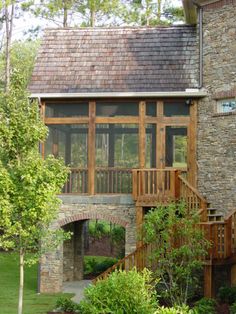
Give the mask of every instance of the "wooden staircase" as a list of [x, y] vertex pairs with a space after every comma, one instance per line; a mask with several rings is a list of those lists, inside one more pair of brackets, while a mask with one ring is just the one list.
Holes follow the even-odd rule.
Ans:
[[[133, 196], [137, 206], [152, 206], [158, 203], [166, 204], [171, 201], [180, 199], [186, 202], [186, 205], [189, 210], [196, 210], [200, 216], [200, 227], [204, 232], [206, 239], [212, 244], [208, 251], [208, 256], [206, 257], [204, 275], [205, 280], [204, 287], [204, 295], [207, 297], [213, 297], [213, 266], [216, 265], [232, 264], [236, 263], [236, 209], [225, 217], [215, 208], [210, 207], [210, 205], [189, 182], [176, 171], [169, 174], [167, 170], [161, 170], [157, 176], [157, 169], [153, 170], [145, 170], [144, 174], [139, 168], [134, 175], [135, 183], [133, 191]], [[148, 257], [152, 251], [151, 245], [142, 245], [133, 252], [122, 259], [97, 277], [94, 281], [105, 279], [110, 273], [116, 269], [130, 270], [134, 267], [141, 271], [145, 268], [153, 269], [156, 265], [153, 264]], [[158, 184], [162, 181], [162, 185]]]

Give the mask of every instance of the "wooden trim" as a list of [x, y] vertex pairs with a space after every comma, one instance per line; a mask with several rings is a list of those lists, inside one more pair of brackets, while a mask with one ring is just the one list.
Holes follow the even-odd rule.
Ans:
[[190, 121], [190, 117], [188, 116], [184, 116], [182, 117], [178, 116], [170, 117], [158, 116], [156, 117], [146, 117], [145, 120], [146, 123], [152, 123], [150, 124], [157, 123], [163, 123], [167, 125], [179, 126], [183, 126], [188, 125]]
[[197, 127], [197, 101], [193, 101], [193, 103], [190, 107], [190, 122], [188, 130], [188, 143], [187, 148], [188, 146], [187, 154], [187, 158], [188, 158], [187, 162], [188, 166], [188, 180], [190, 184], [194, 187], [196, 187], [197, 173], [196, 152], [196, 147]]
[[146, 103], [143, 101], [142, 100], [139, 104], [139, 167], [141, 168], [145, 168], [145, 164], [146, 146], [146, 138], [145, 121], [146, 107]]
[[95, 122], [97, 124], [110, 124], [108, 123], [117, 124], [138, 124], [139, 122], [139, 117], [131, 116], [133, 117], [121, 116], [119, 117], [96, 117]]
[[88, 192], [91, 196], [95, 194], [95, 123], [96, 107], [96, 103], [94, 102], [89, 102], [89, 121], [88, 140]]
[[89, 117], [65, 117], [63, 118], [45, 118], [44, 120], [45, 124], [84, 124], [89, 123]]

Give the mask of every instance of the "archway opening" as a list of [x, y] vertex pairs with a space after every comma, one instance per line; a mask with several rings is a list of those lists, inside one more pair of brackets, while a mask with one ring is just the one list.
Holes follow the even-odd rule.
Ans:
[[85, 279], [93, 279], [108, 268], [118, 261], [118, 259], [123, 258], [125, 254], [125, 227], [112, 222], [98, 219], [85, 219], [83, 220], [73, 221], [63, 226], [63, 230], [72, 232], [71, 238], [63, 242], [63, 282], [79, 281]]

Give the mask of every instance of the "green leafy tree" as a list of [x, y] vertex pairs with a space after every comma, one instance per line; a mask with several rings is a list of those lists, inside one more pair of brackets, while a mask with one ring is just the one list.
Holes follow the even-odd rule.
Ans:
[[153, 245], [153, 250], [151, 258], [157, 261], [156, 273], [157, 277], [161, 279], [159, 285], [161, 294], [170, 305], [181, 305], [186, 303], [194, 287], [197, 287], [198, 278], [195, 273], [202, 268], [204, 262], [204, 258], [207, 253], [207, 249], [209, 246], [209, 242], [205, 240], [203, 233], [197, 225], [200, 221], [197, 213], [193, 211], [188, 212], [184, 203], [176, 204], [172, 203], [166, 206], [161, 205], [156, 208], [151, 210], [145, 217], [143, 228], [144, 241]]
[[23, 296], [24, 270], [25, 258], [28, 253], [35, 253], [35, 256], [41, 252], [40, 239], [44, 239], [45, 248], [54, 247], [59, 241], [63, 239], [63, 233], [55, 230], [49, 231], [50, 224], [57, 214], [58, 207], [60, 203], [55, 194], [59, 193], [67, 177], [67, 170], [61, 161], [50, 157], [45, 160], [42, 159], [38, 151], [39, 142], [44, 141], [47, 134], [47, 130], [40, 118], [38, 108], [36, 103], [30, 103], [28, 97], [22, 90], [21, 82], [25, 80], [17, 74], [13, 74], [8, 95], [0, 95], [0, 118], [1, 122], [0, 127], [0, 248], [7, 250], [14, 250], [19, 253], [20, 261], [20, 278], [19, 297], [18, 314], [22, 314]]
[[[12, 43], [11, 49], [10, 62], [12, 69], [20, 73], [21, 77], [21, 85], [25, 90], [29, 82], [31, 76], [39, 45], [41, 41], [35, 40], [37, 41], [31, 41], [27, 40], [25, 41], [16, 41]], [[5, 77], [4, 71], [5, 67], [5, 55], [3, 51], [0, 55], [0, 89], [3, 90]]]

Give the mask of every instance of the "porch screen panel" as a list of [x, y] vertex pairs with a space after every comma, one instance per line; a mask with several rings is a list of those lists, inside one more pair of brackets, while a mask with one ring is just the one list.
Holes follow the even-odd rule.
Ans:
[[69, 101], [71, 102], [65, 101], [56, 102], [51, 101], [46, 103], [45, 114], [46, 117], [73, 117], [88, 116], [88, 110], [89, 106], [87, 101]]
[[166, 129], [166, 166], [171, 167], [182, 168], [186, 168], [187, 166], [187, 127], [177, 127], [167, 126]]
[[190, 114], [190, 107], [188, 103], [183, 99], [184, 100], [179, 99], [181, 100], [174, 100], [164, 101], [164, 116], [170, 117], [173, 116], [189, 116]]
[[97, 100], [96, 103], [96, 115], [99, 116], [109, 117], [120, 116], [137, 116], [139, 115], [139, 111], [138, 102], [137, 100], [129, 100], [131, 99], [125, 100], [126, 99], [122, 100]]
[[88, 140], [87, 142], [88, 132], [88, 126], [81, 124], [75, 124], [67, 125], [59, 124], [57, 125], [49, 125], [49, 135], [45, 143], [45, 156], [48, 156], [50, 154], [64, 159], [66, 165], [70, 166], [71, 170], [68, 176], [68, 180], [63, 189], [63, 193], [87, 193], [88, 177], [87, 162]]
[[146, 145], [145, 150], [146, 154], [145, 158], [146, 162], [146, 168], [155, 168], [156, 166], [156, 124], [147, 124], [146, 127]]

